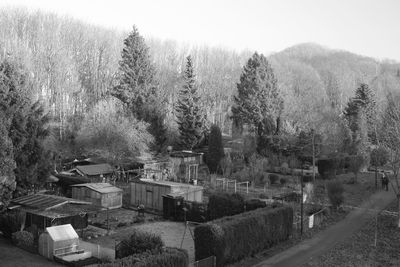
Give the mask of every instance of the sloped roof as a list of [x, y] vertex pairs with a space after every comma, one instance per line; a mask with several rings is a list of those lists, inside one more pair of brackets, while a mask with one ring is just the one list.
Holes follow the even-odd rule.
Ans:
[[17, 198], [11, 200], [12, 203], [15, 204], [31, 208], [38, 209], [44, 209], [44, 210], [68, 203], [85, 204], [92, 204], [89, 202], [87, 202], [75, 199], [62, 197], [53, 195], [35, 194], [34, 195], [30, 195], [24, 196]]
[[123, 190], [123, 189], [116, 187], [108, 183], [83, 183], [85, 184], [81, 184], [71, 185], [74, 187], [86, 187], [100, 193], [105, 193], [122, 192]]
[[170, 157], [179, 157], [183, 158], [188, 157], [199, 156], [203, 154], [201, 153], [196, 153], [196, 152], [181, 150], [183, 151], [174, 151], [170, 153]]
[[49, 227], [46, 228], [46, 231], [50, 236], [53, 241], [57, 241], [70, 240], [77, 239], [79, 238], [78, 235], [74, 229], [71, 225], [72, 224], [64, 224], [66, 225], [61, 225]]
[[92, 176], [92, 175], [109, 174], [113, 172], [114, 170], [111, 165], [110, 165], [106, 163], [104, 164], [87, 165], [83, 166], [76, 166], [76, 169], [85, 175]]

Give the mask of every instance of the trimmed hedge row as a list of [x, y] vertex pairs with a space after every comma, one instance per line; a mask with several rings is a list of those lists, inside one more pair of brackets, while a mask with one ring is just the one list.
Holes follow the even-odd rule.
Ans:
[[141, 254], [136, 254], [120, 259], [118, 259], [110, 263], [105, 263], [98, 266], [105, 267], [124, 267], [128, 266], [139, 267], [153, 267], [157, 266], [170, 267], [187, 267], [189, 264], [189, 257], [187, 251], [182, 249], [176, 248], [168, 248], [168, 247], [159, 252], [154, 254], [150, 252], [146, 252]]
[[219, 194], [210, 195], [208, 205], [209, 219], [211, 220], [227, 216], [235, 215], [244, 211], [244, 201], [243, 197], [239, 194], [234, 194], [223, 193]]
[[195, 251], [195, 256], [196, 260], [200, 260], [215, 255], [217, 259], [217, 266], [223, 266], [228, 263], [232, 263], [261, 251], [289, 238], [292, 231], [293, 223], [293, 209], [290, 207], [280, 207], [275, 209], [267, 208], [259, 209], [229, 217], [222, 218], [196, 227], [194, 231]]

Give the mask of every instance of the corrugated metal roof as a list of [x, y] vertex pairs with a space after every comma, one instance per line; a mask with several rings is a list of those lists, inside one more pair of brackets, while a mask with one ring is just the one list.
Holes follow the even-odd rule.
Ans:
[[123, 190], [123, 189], [116, 187], [108, 183], [84, 183], [86, 184], [81, 184], [71, 185], [74, 187], [86, 187], [100, 193], [105, 193], [122, 192]]
[[52, 240], [55, 241], [71, 240], [80, 238], [78, 236], [78, 235], [74, 229], [71, 225], [72, 224], [68, 224], [64, 225], [61, 225], [49, 227], [46, 228], [46, 230], [49, 234]]
[[48, 209], [56, 206], [65, 204], [66, 203], [88, 204], [92, 204], [89, 202], [87, 202], [70, 198], [68, 198], [57, 196], [51, 195], [37, 194], [33, 194], [35, 195], [30, 195], [24, 196], [17, 198], [11, 200], [12, 203], [15, 204], [32, 208], [41, 209]]
[[109, 174], [113, 172], [114, 170], [111, 165], [107, 164], [97, 164], [93, 165], [77, 166], [76, 165], [76, 169], [83, 173], [85, 175], [91, 176], [92, 175]]

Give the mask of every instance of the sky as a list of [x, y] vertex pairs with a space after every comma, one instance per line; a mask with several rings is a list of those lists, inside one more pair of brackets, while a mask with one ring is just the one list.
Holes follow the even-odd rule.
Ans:
[[240, 51], [245, 49], [258, 51], [264, 53], [277, 52], [294, 45], [307, 42], [317, 43], [330, 48], [346, 50], [359, 54], [380, 59], [394, 59], [400, 62], [400, 0], [199, 0], [195, 1], [191, 0], [70, 0], [66, 1], [56, 0], [0, 0], [0, 6], [23, 6], [33, 10], [39, 9], [73, 17], [90, 23], [120, 30], [129, 31], [135, 24], [142, 35], [166, 39], [171, 39], [181, 42], [203, 45], [219, 46]]

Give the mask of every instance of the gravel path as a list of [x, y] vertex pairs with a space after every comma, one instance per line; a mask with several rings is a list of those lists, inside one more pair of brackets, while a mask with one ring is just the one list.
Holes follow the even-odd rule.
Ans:
[[360, 208], [351, 211], [345, 219], [322, 232], [318, 234], [313, 238], [305, 241], [289, 249], [263, 261], [256, 265], [256, 267], [267, 266], [278, 266], [283, 267], [300, 266], [306, 263], [309, 259], [318, 257], [331, 249], [336, 243], [341, 241], [348, 237], [361, 228], [364, 224], [366, 222], [391, 203], [395, 198], [393, 191], [380, 191], [371, 196], [368, 200], [363, 203]]

